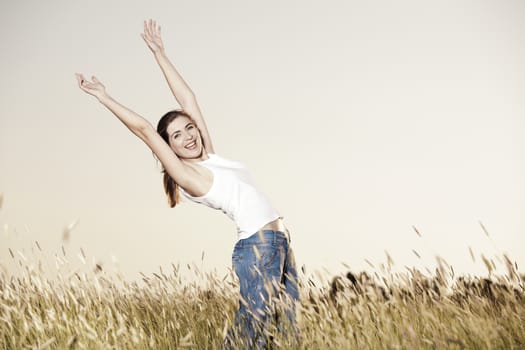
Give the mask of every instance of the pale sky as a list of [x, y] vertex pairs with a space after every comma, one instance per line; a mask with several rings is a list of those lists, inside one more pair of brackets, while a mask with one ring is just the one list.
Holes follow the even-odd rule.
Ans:
[[[406, 266], [435, 268], [434, 255], [441, 255], [459, 273], [487, 274], [479, 255], [494, 259], [506, 252], [524, 272], [525, 154], [525, 3], [521, 1], [210, 1], [54, 1], [39, 2], [23, 0], [0, 3], [1, 54], [0, 59], [0, 191], [4, 197], [0, 215], [0, 263], [11, 273], [18, 273], [19, 250], [29, 261], [44, 259], [47, 270], [56, 270], [54, 255], [62, 256], [62, 230], [78, 220], [65, 247], [70, 264], [79, 264], [79, 246], [85, 251], [89, 264], [97, 260], [108, 270], [114, 270], [113, 256], [124, 276], [131, 280], [174, 264], [196, 263], [201, 268], [225, 273], [231, 265], [231, 254], [236, 238], [235, 225], [222, 213], [188, 201], [173, 209], [168, 208], [162, 188], [160, 170], [150, 151], [92, 97], [77, 88], [74, 73], [95, 74], [114, 98], [156, 124], [161, 115], [177, 106], [151, 53], [140, 37], [143, 19], [154, 18], [161, 24], [167, 53], [197, 95], [218, 155], [246, 163], [289, 227], [298, 265], [314, 270], [344, 271], [343, 262], [355, 271], [370, 269], [365, 259], [376, 265], [386, 262], [387, 250], [400, 271]], [[38, 241], [44, 252], [37, 251], [34, 241]], [[491, 235], [484, 235], [480, 220]], [[469, 247], [474, 251], [476, 262], [471, 259]], [[412, 225], [423, 234], [419, 238]]]

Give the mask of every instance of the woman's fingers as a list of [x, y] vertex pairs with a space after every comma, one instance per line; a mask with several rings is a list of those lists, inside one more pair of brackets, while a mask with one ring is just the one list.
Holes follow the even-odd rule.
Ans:
[[147, 25], [145, 20], [144, 22], [143, 31], [144, 32], [140, 35], [144, 37], [146, 34], [147, 36]]
[[153, 22], [153, 28], [154, 32], [153, 30], [154, 35], [158, 36], [159, 37], [160, 37], [161, 31], [161, 26], [159, 25], [154, 21]]
[[96, 76], [92, 76], [90, 81], [85, 78], [82, 73], [75, 73], [79, 87], [84, 91], [90, 94], [95, 95], [95, 94], [104, 90], [104, 87], [102, 83], [98, 80]]
[[85, 81], [85, 80], [82, 74], [81, 73], [77, 73], [75, 74], [76, 76], [79, 87], [81, 87], [82, 88]]
[[91, 93], [90, 90], [92, 86], [90, 86], [91, 84], [85, 78], [82, 74], [78, 73], [76, 73], [76, 76], [79, 88], [85, 92], [90, 93]]
[[146, 20], [144, 22], [144, 32], [142, 36], [149, 39], [150, 36], [148, 24]]
[[153, 35], [158, 35], [159, 33], [159, 27], [155, 21], [151, 20], [151, 31]]
[[151, 35], [150, 27], [148, 21], [145, 20], [144, 23], [144, 34], [148, 37], [152, 36]]
[[154, 20], [150, 19], [148, 20], [144, 20], [144, 31], [141, 36], [148, 46], [153, 52], [156, 52], [163, 49], [163, 45], [161, 36], [160, 31], [160, 27]]
[[146, 21], [144, 21], [144, 31], [147, 36], [151, 38], [152, 37], [153, 37], [156, 35], [160, 35], [160, 26], [157, 25], [156, 21], [150, 19]]
[[154, 22], [151, 20], [147, 21], [144, 21], [144, 34], [145, 38], [149, 41], [152, 41], [154, 37], [155, 32], [154, 27]]

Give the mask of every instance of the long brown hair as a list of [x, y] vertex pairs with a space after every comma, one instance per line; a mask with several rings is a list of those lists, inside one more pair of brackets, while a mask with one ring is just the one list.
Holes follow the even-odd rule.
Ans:
[[[159, 121], [157, 125], [157, 131], [165, 142], [169, 144], [169, 136], [167, 130], [168, 125], [176, 118], [182, 116], [189, 118], [193, 122], [194, 122], [190, 115], [182, 110], [172, 110], [163, 115]], [[179, 202], [179, 186], [166, 171], [164, 167], [162, 168], [163, 178], [163, 182], [164, 190], [166, 194], [168, 199], [168, 203], [171, 208], [175, 207]]]

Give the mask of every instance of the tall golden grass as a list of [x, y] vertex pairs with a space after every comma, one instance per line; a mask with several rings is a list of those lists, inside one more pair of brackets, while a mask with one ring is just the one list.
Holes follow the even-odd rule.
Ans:
[[[237, 282], [231, 274], [221, 278], [213, 273], [195, 272], [199, 279], [194, 282], [185, 282], [177, 265], [168, 274], [163, 271], [143, 276], [140, 283], [127, 281], [105, 271], [101, 265], [95, 264], [89, 273], [72, 273], [52, 280], [44, 277], [42, 272], [28, 265], [19, 276], [11, 276], [5, 268], [0, 275], [0, 349], [220, 349], [226, 331], [231, 323], [238, 304]], [[525, 349], [525, 276], [520, 274], [509, 258], [504, 256], [508, 274], [497, 276], [492, 271], [493, 266], [488, 261], [489, 277], [457, 277], [443, 260], [433, 274], [426, 273], [411, 268], [405, 273], [377, 272], [372, 275], [366, 272], [334, 276], [320, 283], [302, 273], [300, 282], [301, 302], [298, 306], [298, 325], [301, 336], [300, 349]], [[273, 341], [274, 347], [280, 349], [294, 349], [289, 340], [276, 336]]]

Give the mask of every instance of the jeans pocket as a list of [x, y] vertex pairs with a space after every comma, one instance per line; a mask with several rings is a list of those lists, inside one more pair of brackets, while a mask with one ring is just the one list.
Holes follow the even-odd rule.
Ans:
[[232, 256], [232, 261], [235, 266], [235, 263], [238, 262], [242, 261], [242, 254], [238, 253], [234, 253]]
[[261, 259], [261, 263], [264, 268], [267, 269], [271, 268], [274, 264], [277, 256], [277, 249], [269, 251], [268, 251], [262, 254]]
[[258, 246], [257, 248], [259, 252], [260, 256], [257, 260], [256, 265], [266, 274], [273, 275], [272, 270], [279, 270], [281, 266], [281, 256], [280, 252], [282, 251], [283, 247], [271, 245], [270, 243], [266, 245]]

